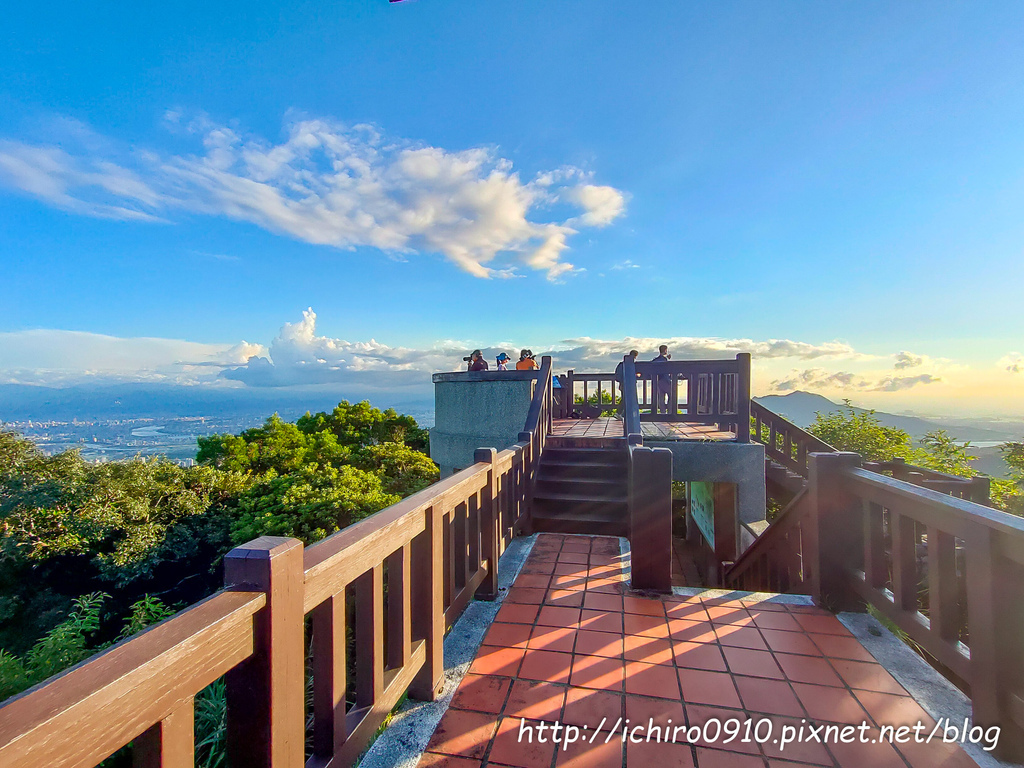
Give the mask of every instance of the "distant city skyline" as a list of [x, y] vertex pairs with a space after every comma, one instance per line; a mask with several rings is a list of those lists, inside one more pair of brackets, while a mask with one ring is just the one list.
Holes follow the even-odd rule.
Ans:
[[90, 382], [160, 382], [209, 387], [334, 386], [429, 397], [429, 373], [455, 369], [470, 349], [552, 351], [559, 369], [606, 369], [633, 345], [647, 353], [667, 341], [677, 358], [754, 354], [754, 394], [807, 390], [892, 412], [1024, 416], [1024, 133], [1024, 33], [1017, 4], [681, 4], [469, 5], [439, 0], [393, 4], [366, 1], [325, 8], [286, 2], [269, 9], [185, 4], [125, 10], [112, 20], [76, 3], [11, 9], [0, 35], [0, 382], [60, 386]]

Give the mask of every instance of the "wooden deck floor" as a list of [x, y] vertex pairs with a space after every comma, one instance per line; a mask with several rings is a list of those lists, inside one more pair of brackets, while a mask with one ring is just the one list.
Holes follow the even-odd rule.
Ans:
[[[957, 744], [891, 743], [879, 739], [881, 725], [924, 723], [926, 735], [934, 725], [932, 718], [832, 614], [812, 606], [766, 602], [750, 595], [736, 599], [673, 596], [651, 597], [629, 592], [624, 581], [624, 561], [616, 538], [541, 534], [422, 756], [420, 768], [481, 768], [500, 765], [524, 768], [723, 768], [794, 768], [798, 766], [960, 768], [976, 765]], [[815, 740], [779, 745], [783, 727], [850, 724], [859, 729], [863, 722], [867, 740], [849, 743]], [[575, 727], [575, 742], [555, 745], [554, 722]], [[761, 723], [760, 737], [743, 737], [746, 722]], [[739, 737], [720, 729], [728, 723], [740, 724]], [[649, 727], [657, 727], [662, 740], [656, 742]], [[632, 737], [622, 736], [625, 722]]]
[[[677, 422], [642, 422], [641, 426], [643, 437], [655, 440], [712, 441], [735, 441], [735, 434], [717, 430], [714, 425], [707, 425]], [[602, 417], [595, 419], [554, 419], [553, 424], [552, 435], [562, 437], [590, 438], [623, 437], [623, 423], [621, 419]]]

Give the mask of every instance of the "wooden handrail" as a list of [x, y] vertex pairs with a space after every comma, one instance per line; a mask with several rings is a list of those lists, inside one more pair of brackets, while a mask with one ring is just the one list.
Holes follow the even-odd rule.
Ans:
[[[551, 378], [552, 358], [548, 356], [543, 356], [537, 382], [523, 431], [530, 432], [536, 431], [541, 424], [541, 418], [545, 411], [545, 403], [550, 407], [552, 384]], [[546, 423], [543, 428], [548, 429]]]
[[809, 577], [807, 566], [802, 557], [801, 526], [809, 510], [807, 489], [803, 489], [780, 511], [772, 522], [724, 573], [723, 580], [728, 587], [753, 591], [804, 592]]
[[133, 739], [147, 741], [159, 739], [160, 724], [171, 719], [188, 724], [179, 735], [191, 739], [192, 697], [254, 653], [253, 616], [267, 604], [264, 593], [226, 590], [218, 593], [147, 630], [104, 651], [0, 705], [0, 764], [8, 768], [35, 768], [54, 765], [90, 768]]
[[750, 401], [750, 412], [753, 422], [751, 429], [754, 441], [762, 443], [765, 447], [766, 456], [777, 463], [807, 479], [807, 457], [812, 452], [836, 452], [833, 447], [755, 401]]

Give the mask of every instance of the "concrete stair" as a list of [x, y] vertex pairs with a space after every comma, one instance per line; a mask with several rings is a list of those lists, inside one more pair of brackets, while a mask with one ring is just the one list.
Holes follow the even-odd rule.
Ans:
[[587, 440], [566, 438], [550, 438], [542, 455], [533, 490], [533, 528], [537, 531], [599, 535], [628, 536], [627, 475], [628, 458], [624, 439]]

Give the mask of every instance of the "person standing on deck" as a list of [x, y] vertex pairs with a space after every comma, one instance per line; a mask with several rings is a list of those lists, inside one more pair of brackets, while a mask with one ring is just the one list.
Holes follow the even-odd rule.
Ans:
[[[671, 374], [660, 374], [654, 377], [653, 389], [655, 408], [657, 413], [667, 413], [669, 404], [669, 395], [673, 378]], [[659, 355], [652, 360], [652, 362], [659, 363], [668, 363], [671, 357], [668, 351], [668, 346], [664, 344], [659, 347]]]
[[523, 349], [519, 360], [516, 364], [516, 370], [536, 370], [540, 367], [536, 360], [531, 350], [527, 349]]
[[478, 349], [473, 351], [468, 362], [468, 371], [484, 371], [488, 370], [488, 365], [482, 354], [481, 350]]
[[[619, 362], [615, 369], [614, 375], [617, 382], [621, 384], [623, 383], [623, 362]], [[634, 350], [630, 350], [629, 355], [633, 360], [635, 362], [639, 354], [638, 350], [632, 349]]]

